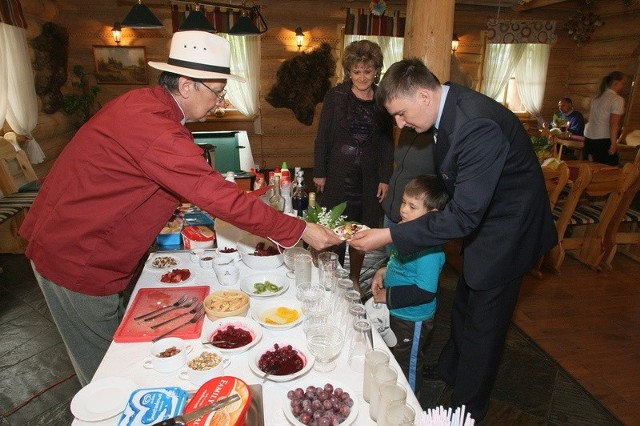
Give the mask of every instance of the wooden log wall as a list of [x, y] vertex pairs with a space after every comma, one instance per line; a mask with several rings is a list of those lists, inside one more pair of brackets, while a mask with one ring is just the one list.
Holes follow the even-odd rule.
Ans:
[[[310, 50], [327, 41], [333, 48], [334, 56], [338, 59], [346, 8], [368, 8], [369, 1], [323, 0], [259, 0], [269, 30], [261, 36], [262, 50], [260, 105], [262, 134], [255, 134], [253, 123], [214, 120], [198, 126], [212, 129], [248, 129], [255, 161], [270, 169], [285, 160], [292, 166], [313, 167], [313, 147], [321, 105], [317, 106], [313, 124], [309, 126], [299, 123], [290, 110], [269, 105], [264, 98], [275, 81], [276, 71], [282, 62], [298, 54], [293, 31], [299, 25], [306, 35], [302, 50]], [[597, 29], [590, 43], [577, 47], [563, 27], [565, 22], [577, 9], [577, 0], [569, 0], [552, 6], [521, 12], [500, 10], [500, 18], [523, 19], [557, 19], [558, 42], [552, 48], [542, 114], [549, 118], [556, 112], [558, 99], [563, 96], [573, 97], [575, 107], [588, 117], [590, 100], [596, 92], [601, 77], [614, 70], [620, 70], [634, 77], [638, 74], [640, 27], [640, 1], [626, 7], [621, 0], [595, 0], [593, 8], [606, 24]], [[29, 39], [38, 36], [42, 23], [50, 21], [66, 27], [70, 37], [69, 60], [69, 80], [62, 91], [71, 91], [71, 71], [74, 65], [81, 65], [88, 71], [94, 70], [92, 45], [114, 45], [110, 30], [115, 21], [121, 21], [133, 3], [123, 0], [21, 0], [29, 25], [27, 35]], [[488, 18], [496, 18], [498, 8], [470, 6], [457, 4], [453, 30], [460, 36], [460, 46], [454, 56], [470, 78], [474, 87], [478, 88], [481, 81], [484, 52], [484, 32]], [[163, 30], [124, 30], [121, 46], [145, 46], [148, 60], [163, 61], [167, 58], [171, 35], [171, 27], [168, 3], [148, 0], [147, 4], [165, 25]], [[38, 125], [34, 133], [47, 155], [47, 162], [35, 168], [42, 177], [75, 131], [69, 118], [59, 112], [51, 115], [40, 113]], [[100, 85], [99, 101], [103, 104], [126, 91], [140, 86], [118, 85]], [[640, 108], [636, 106], [628, 120], [627, 129], [640, 129]], [[386, 0], [390, 10], [406, 9], [406, 0]], [[149, 68], [149, 84], [154, 85], [159, 73]]]

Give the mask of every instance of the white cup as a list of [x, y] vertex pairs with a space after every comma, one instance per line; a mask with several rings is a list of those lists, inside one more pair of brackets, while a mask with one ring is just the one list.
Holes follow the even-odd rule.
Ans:
[[[170, 337], [159, 340], [151, 345], [150, 352], [151, 355], [144, 359], [143, 366], [148, 369], [153, 369], [161, 373], [167, 373], [175, 371], [184, 366], [188, 354], [192, 349], [192, 345], [186, 345], [182, 339], [173, 337]], [[173, 355], [164, 357], [160, 355], [171, 349], [175, 347], [174, 351], [180, 351]]]
[[204, 249], [193, 249], [189, 251], [190, 262], [195, 263], [199, 264], [200, 263], [200, 259], [203, 255], [204, 253]]
[[390, 403], [398, 401], [402, 403], [406, 403], [407, 390], [402, 386], [396, 383], [391, 384], [383, 384], [377, 391], [379, 394], [379, 401], [378, 406], [373, 408], [370, 406], [370, 416], [374, 421], [378, 421], [385, 414]]
[[375, 349], [367, 352], [365, 356], [364, 377], [363, 382], [363, 396], [366, 402], [370, 402], [370, 396], [374, 389], [372, 389], [373, 385], [373, 373], [378, 366], [387, 366], [389, 362], [390, 358], [389, 354], [383, 350]]
[[213, 261], [213, 268], [215, 272], [217, 278], [219, 282], [222, 286], [226, 286], [235, 285], [239, 278], [239, 268], [236, 263], [232, 258], [228, 257], [216, 257]]
[[[230, 359], [223, 356], [222, 352], [212, 349], [202, 349], [192, 354], [188, 357], [186, 367], [180, 371], [179, 376], [180, 379], [187, 380], [196, 386], [200, 386], [215, 377], [222, 376], [226, 367], [230, 364]], [[203, 357], [205, 353], [211, 355], [215, 356], [220, 360], [217, 364], [208, 368], [198, 369], [198, 367], [193, 368], [199, 357]]]
[[213, 269], [214, 257], [210, 255], [208, 255], [200, 257], [199, 262], [200, 267], [204, 269]]
[[294, 271], [296, 284], [307, 282], [311, 282], [311, 274], [313, 262], [312, 260], [312, 256], [308, 254], [300, 254], [295, 257], [294, 264]]
[[397, 380], [398, 374], [397, 370], [392, 367], [385, 365], [379, 365], [374, 369], [372, 384], [369, 395], [370, 396], [369, 409], [370, 417], [375, 420], [378, 413], [380, 394], [379, 389], [386, 384], [395, 384]]
[[378, 421], [378, 425], [387, 426], [410, 426], [414, 425], [416, 415], [415, 410], [404, 402], [398, 401], [392, 401], [386, 406], [384, 416], [381, 412], [380, 420]]
[[[238, 251], [236, 247], [232, 246], [224, 246], [224, 247], [216, 249], [216, 256], [223, 259], [230, 259], [235, 261], [239, 261], [241, 260], [241, 256], [239, 251]], [[236, 251], [226, 252], [222, 250], [229, 250], [227, 249], [231, 249]]]

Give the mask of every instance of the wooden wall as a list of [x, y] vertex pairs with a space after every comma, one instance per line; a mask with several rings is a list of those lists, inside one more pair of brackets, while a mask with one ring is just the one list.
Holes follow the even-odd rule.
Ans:
[[[248, 129], [255, 161], [265, 167], [271, 168], [286, 160], [291, 166], [313, 167], [313, 147], [321, 105], [317, 106], [313, 124], [309, 126], [299, 123], [289, 109], [274, 108], [263, 99], [275, 81], [276, 71], [282, 62], [298, 54], [294, 33], [296, 27], [301, 26], [305, 34], [304, 50], [313, 49], [325, 41], [332, 46], [337, 57], [346, 7], [367, 8], [370, 1], [322, 0], [259, 0], [269, 30], [262, 36], [261, 93], [260, 100], [262, 135], [255, 134], [252, 123], [223, 121], [206, 123], [212, 130], [235, 128]], [[637, 75], [640, 49], [640, 2], [636, 1], [630, 6], [624, 6], [623, 0], [595, 0], [594, 9], [601, 16], [606, 25], [597, 29], [591, 42], [578, 48], [563, 28], [564, 22], [577, 9], [577, 0], [569, 0], [547, 7], [519, 13], [501, 9], [500, 18], [525, 19], [557, 19], [558, 42], [552, 48], [544, 102], [543, 115], [550, 118], [557, 109], [557, 101], [562, 95], [574, 98], [574, 105], [588, 117], [590, 99], [595, 93], [601, 77], [614, 70], [620, 70], [632, 76]], [[114, 22], [123, 19], [133, 2], [124, 0], [21, 0], [29, 25], [28, 38], [37, 37], [43, 22], [52, 21], [67, 28], [70, 36], [69, 71], [75, 65], [83, 65], [87, 71], [93, 71], [92, 45], [114, 45], [110, 30]], [[497, 8], [456, 5], [454, 29], [461, 41], [456, 57], [477, 88], [481, 80], [486, 21], [497, 16]], [[146, 46], [147, 60], [163, 61], [167, 58], [171, 34], [170, 14], [166, 2], [147, 0], [148, 4], [165, 25], [163, 30], [124, 30], [121, 46]], [[49, 160], [36, 168], [39, 175], [45, 175], [55, 158], [75, 131], [67, 116], [59, 112], [52, 115], [41, 113], [35, 133]], [[121, 93], [140, 86], [114, 85], [100, 85], [99, 99], [103, 104]], [[630, 117], [629, 129], [640, 128], [640, 115], [636, 106]], [[404, 0], [387, 0], [390, 9], [405, 9]], [[149, 68], [149, 84], [154, 84], [159, 73]], [[63, 90], [70, 90], [70, 80]]]

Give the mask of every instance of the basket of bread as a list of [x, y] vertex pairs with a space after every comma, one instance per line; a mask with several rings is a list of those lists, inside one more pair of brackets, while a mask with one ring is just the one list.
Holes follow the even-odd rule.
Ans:
[[213, 321], [222, 317], [241, 316], [245, 316], [249, 308], [249, 296], [244, 292], [236, 290], [222, 290], [213, 292], [206, 297], [204, 301], [204, 305], [207, 316]]

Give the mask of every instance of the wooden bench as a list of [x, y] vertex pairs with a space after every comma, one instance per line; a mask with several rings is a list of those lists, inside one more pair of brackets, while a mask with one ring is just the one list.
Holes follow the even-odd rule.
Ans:
[[38, 192], [30, 192], [28, 193], [14, 193], [0, 198], [0, 223], [2, 223], [13, 217], [24, 209], [30, 208]]

